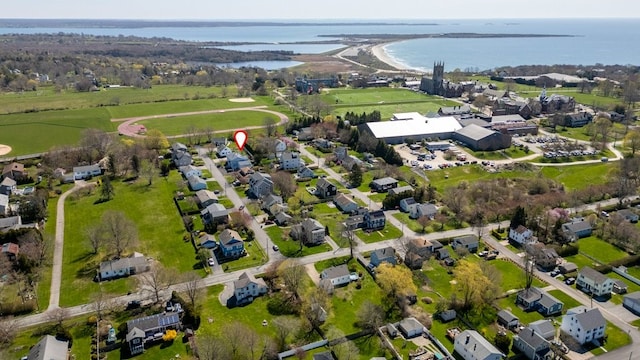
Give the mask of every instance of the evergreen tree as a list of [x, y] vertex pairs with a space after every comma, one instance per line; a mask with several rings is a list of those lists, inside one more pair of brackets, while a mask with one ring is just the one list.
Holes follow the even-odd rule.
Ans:
[[105, 201], [109, 201], [113, 198], [115, 194], [113, 186], [110, 181], [110, 180], [109, 176], [103, 176], [102, 179], [101, 184], [102, 182], [101, 189], [101, 200]]
[[525, 210], [522, 206], [518, 206], [511, 220], [510, 224], [510, 228], [514, 229], [521, 225], [526, 227], [526, 215]]
[[348, 176], [348, 180], [351, 186], [356, 187], [358, 187], [362, 184], [363, 178], [362, 170], [360, 168], [357, 164], [354, 164], [351, 169], [351, 171]]

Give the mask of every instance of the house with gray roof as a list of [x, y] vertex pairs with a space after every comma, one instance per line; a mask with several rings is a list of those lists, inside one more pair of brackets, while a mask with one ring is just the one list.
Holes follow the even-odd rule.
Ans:
[[313, 245], [317, 245], [323, 243], [325, 239], [325, 227], [316, 220], [311, 218], [309, 218], [304, 220], [301, 224], [302, 230], [302, 239], [305, 244]]
[[1, 194], [0, 195], [0, 215], [4, 215], [6, 216], [9, 212], [9, 198], [7, 195]]
[[245, 272], [241, 274], [238, 280], [234, 281], [234, 292], [235, 298], [237, 303], [247, 303], [252, 302], [254, 298], [264, 294], [267, 292], [268, 288], [265, 282], [262, 278], [255, 278], [251, 273]]
[[395, 249], [392, 247], [386, 247], [381, 249], [377, 249], [372, 252], [370, 258], [370, 263], [377, 267], [383, 262], [386, 262], [396, 266], [397, 263]]
[[528, 327], [534, 331], [539, 334], [545, 339], [550, 341], [555, 338], [556, 333], [556, 329], [553, 324], [553, 320], [549, 319], [542, 319], [529, 323]]
[[144, 352], [144, 347], [147, 342], [160, 340], [165, 331], [170, 329], [177, 330], [181, 329], [180, 315], [176, 312], [164, 312], [127, 321], [127, 331], [126, 340], [129, 346], [131, 354], [134, 355]]
[[511, 145], [511, 136], [473, 124], [470, 125], [455, 131], [452, 138], [463, 143], [471, 149], [475, 151], [492, 151], [509, 148]]
[[332, 199], [338, 209], [339, 209], [344, 213], [354, 213], [359, 207], [357, 203], [351, 198], [343, 193], [339, 193]]
[[501, 352], [492, 344], [475, 330], [465, 330], [455, 337], [454, 344], [454, 350], [463, 360], [501, 360], [506, 356]]
[[341, 264], [343, 265], [333, 266], [323, 270], [320, 274], [321, 283], [326, 284], [322, 287], [333, 289], [335, 287], [341, 286], [347, 284], [351, 282], [349, 270], [346, 264]]
[[497, 320], [498, 324], [508, 329], [513, 328], [519, 326], [519, 320], [514, 314], [507, 310], [500, 310], [497, 314]]
[[437, 208], [435, 205], [428, 203], [424, 203], [422, 204], [417, 204], [417, 206], [415, 206], [414, 211], [409, 214], [410, 218], [415, 219], [417, 219], [424, 216], [432, 220], [434, 219], [436, 214], [437, 214]]
[[220, 247], [221, 252], [224, 257], [229, 258], [238, 258], [245, 255], [244, 242], [240, 235], [234, 230], [228, 229], [224, 229], [218, 236]]
[[576, 279], [576, 287], [587, 293], [597, 297], [600, 296], [609, 296], [613, 289], [613, 280], [592, 268], [585, 266], [580, 270]]
[[632, 211], [628, 209], [623, 209], [616, 212], [614, 213], [622, 217], [627, 221], [631, 222], [632, 223], [636, 223], [639, 221], [639, 217], [638, 214], [637, 214]]
[[386, 223], [386, 217], [383, 210], [378, 210], [374, 211], [367, 211], [364, 215], [364, 228], [368, 230], [377, 230], [385, 228]]
[[637, 315], [640, 315], [640, 291], [635, 291], [637, 292], [630, 293], [624, 296], [623, 301], [623, 306], [632, 312]]
[[0, 194], [6, 195], [8, 196], [12, 194], [12, 192], [16, 190], [17, 182], [13, 179], [6, 177], [0, 183]]
[[171, 145], [172, 152], [171, 150], [172, 161], [177, 168], [184, 166], [191, 165], [192, 161], [192, 156], [185, 145], [181, 143], [175, 143]]
[[529, 327], [526, 327], [513, 337], [513, 347], [522, 353], [527, 358], [531, 360], [548, 360], [552, 354], [549, 342], [533, 329]]
[[279, 159], [280, 163], [280, 168], [286, 171], [293, 170], [297, 170], [304, 166], [304, 162], [301, 158], [299, 152], [286, 151], [281, 154]]
[[531, 288], [521, 290], [516, 296], [516, 304], [526, 311], [537, 311], [545, 316], [549, 316], [560, 313], [562, 311], [564, 304], [560, 301], [540, 288], [534, 287], [529, 287]]
[[209, 190], [204, 189], [202, 190], [198, 190], [195, 195], [197, 204], [201, 208], [205, 208], [210, 205], [218, 202], [218, 197], [214, 192]]
[[21, 227], [22, 223], [21, 217], [18, 215], [16, 216], [0, 218], [0, 232], [2, 232]]
[[331, 198], [332, 197], [336, 195], [337, 191], [337, 187], [325, 178], [322, 178], [317, 181], [316, 186], [316, 191], [315, 195], [323, 199]]
[[201, 216], [205, 225], [212, 224], [214, 225], [217, 224], [227, 223], [229, 216], [228, 217], [229, 211], [221, 204], [217, 203], [213, 203], [208, 206], [205, 209], [201, 210]]
[[373, 180], [370, 184], [370, 186], [374, 191], [379, 192], [384, 192], [389, 190], [398, 186], [398, 180], [395, 179], [390, 177], [386, 177], [382, 178]]
[[409, 185], [405, 185], [407, 186], [402, 186], [394, 188], [389, 189], [388, 192], [389, 195], [396, 195], [401, 194], [407, 192], [413, 192], [414, 188]]
[[249, 194], [258, 199], [268, 195], [272, 193], [273, 191], [274, 184], [270, 175], [265, 173], [254, 173], [249, 176]]
[[297, 178], [301, 180], [302, 179], [309, 179], [316, 178], [317, 176], [313, 170], [312, 170], [307, 166], [303, 166], [297, 169]]
[[289, 223], [292, 219], [292, 217], [285, 212], [283, 211], [284, 212], [279, 212], [279, 213], [275, 215], [274, 220], [277, 225], [282, 226], [283, 226]]
[[587, 221], [583, 219], [577, 219], [571, 222], [562, 224], [561, 227], [564, 234], [566, 238], [570, 241], [575, 241], [581, 238], [591, 236], [592, 232], [592, 228], [591, 224]]
[[187, 178], [188, 185], [191, 190], [194, 191], [204, 190], [207, 189], [207, 182], [203, 179], [197, 176], [191, 176]]
[[150, 269], [149, 264], [142, 254], [136, 253], [136, 256], [101, 262], [99, 269], [99, 276], [100, 280], [109, 280], [121, 277], [125, 277], [147, 271]]
[[96, 176], [102, 175], [102, 170], [97, 163], [93, 165], [73, 167], [74, 177], [75, 180], [87, 179]]
[[463, 248], [470, 252], [475, 252], [478, 250], [479, 242], [477, 236], [472, 234], [466, 235], [454, 238], [452, 242], [451, 241], [451, 246], [454, 250], [458, 250], [459, 248]]
[[438, 114], [441, 116], [453, 116], [460, 115], [471, 114], [471, 109], [470, 105], [466, 104], [462, 105], [460, 105], [449, 107], [442, 107], [438, 110]]
[[400, 209], [404, 212], [409, 213], [415, 212], [414, 209], [418, 204], [412, 196], [400, 200], [399, 205]]
[[586, 344], [593, 341], [602, 339], [605, 335], [606, 325], [606, 321], [598, 308], [593, 308], [589, 309], [582, 305], [568, 310], [562, 319], [561, 330], [575, 339], [580, 344]]
[[250, 168], [253, 166], [250, 160], [245, 156], [235, 152], [231, 152], [226, 157], [227, 161], [225, 167], [230, 169], [233, 171], [238, 171], [243, 168]]
[[217, 243], [214, 236], [205, 232], [201, 232], [199, 236], [199, 245], [204, 248], [209, 249], [214, 249], [217, 247]]
[[406, 339], [415, 337], [420, 336], [425, 332], [425, 328], [423, 324], [413, 317], [409, 317], [401, 320], [397, 327]]
[[202, 175], [202, 171], [192, 165], [188, 165], [186, 166], [181, 166], [179, 169], [180, 173], [182, 174], [184, 178], [189, 178], [190, 176], [194, 176], [201, 177]]
[[68, 341], [62, 341], [51, 335], [45, 335], [31, 348], [26, 358], [28, 360], [68, 360]]

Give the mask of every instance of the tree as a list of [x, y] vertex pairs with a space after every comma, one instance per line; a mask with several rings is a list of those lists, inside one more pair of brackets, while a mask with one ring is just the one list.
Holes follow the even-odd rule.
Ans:
[[598, 117], [593, 124], [594, 128], [594, 132], [592, 137], [592, 141], [597, 141], [599, 135], [601, 141], [601, 149], [603, 150], [605, 149], [608, 138], [613, 127], [613, 125], [611, 121], [605, 117]]
[[421, 232], [423, 233], [425, 232], [425, 228], [428, 226], [431, 221], [431, 220], [428, 216], [422, 215], [424, 216], [420, 216], [417, 220], [418, 223], [422, 228]]
[[497, 348], [503, 352], [504, 353], [508, 355], [511, 344], [511, 339], [508, 334], [504, 333], [498, 332], [495, 337], [494, 342]]
[[276, 126], [277, 122], [276, 121], [273, 117], [265, 117], [263, 120], [263, 125], [265, 129], [267, 137], [271, 137], [275, 134]]
[[458, 187], [450, 187], [445, 190], [445, 194], [443, 198], [443, 201], [446, 205], [455, 215], [456, 223], [460, 224], [461, 220], [461, 216], [466, 206], [467, 202], [467, 198], [466, 193], [464, 188], [459, 185]]
[[281, 263], [278, 269], [278, 276], [282, 281], [286, 290], [291, 293], [291, 298], [295, 301], [299, 300], [299, 292], [303, 284], [306, 274], [306, 272], [304, 268], [297, 260], [287, 259]]
[[328, 331], [326, 336], [330, 341], [331, 346], [331, 350], [335, 353], [337, 358], [341, 360], [352, 360], [359, 359], [359, 351], [353, 342], [345, 338], [345, 334], [341, 331], [334, 327]]
[[227, 348], [224, 340], [217, 336], [210, 334], [203, 334], [196, 337], [198, 359], [203, 360], [224, 360], [229, 359], [227, 352]]
[[155, 166], [148, 160], [143, 160], [141, 164], [140, 170], [140, 174], [145, 178], [147, 179], [147, 185], [150, 186], [152, 185], [154, 179], [157, 175], [157, 171]]
[[107, 210], [102, 217], [101, 229], [105, 236], [106, 243], [110, 245], [117, 258], [120, 258], [125, 250], [130, 247], [134, 247], [137, 243], [138, 239], [136, 226], [132, 221], [128, 219], [124, 213], [119, 211]]
[[277, 317], [271, 322], [275, 330], [275, 340], [277, 348], [280, 351], [285, 350], [287, 345], [287, 340], [289, 336], [296, 333], [300, 325], [299, 321], [290, 317]]
[[271, 175], [275, 190], [278, 190], [284, 201], [286, 201], [297, 191], [297, 186], [293, 178], [292, 174], [285, 171], [278, 171]]
[[522, 226], [526, 226], [527, 220], [527, 218], [525, 210], [522, 206], [518, 206], [516, 209], [514, 214], [511, 219], [510, 226], [511, 229], [515, 229], [522, 225]]
[[410, 296], [415, 296], [417, 292], [417, 288], [414, 282], [410, 269], [403, 266], [397, 266], [384, 262], [377, 267], [376, 272], [377, 270], [376, 280], [385, 296], [394, 301], [400, 306], [402, 306], [404, 299]]
[[357, 244], [355, 235], [355, 231], [347, 226], [343, 222], [341, 232], [342, 237], [346, 239], [349, 245], [350, 251], [350, 258], [354, 258], [354, 249], [356, 248]]
[[363, 176], [361, 168], [357, 164], [353, 164], [353, 165], [350, 172], [347, 176], [347, 180], [350, 184], [351, 186], [355, 188], [359, 187], [362, 183], [363, 179]]
[[384, 324], [384, 309], [379, 305], [375, 304], [368, 300], [365, 300], [360, 307], [357, 312], [357, 325], [364, 331], [374, 333], [378, 328]]
[[499, 290], [499, 282], [493, 283], [483, 272], [483, 270], [479, 264], [465, 260], [461, 260], [453, 271], [456, 281], [454, 286], [456, 299], [461, 299], [460, 310], [465, 313], [474, 308], [482, 307], [487, 304], [487, 299], [495, 299]]
[[134, 172], [136, 177], [139, 176], [141, 166], [140, 161], [140, 159], [137, 154], [133, 154], [131, 158], [131, 167]]
[[95, 293], [91, 294], [90, 299], [91, 297], [91, 305], [96, 314], [98, 321], [102, 319], [105, 312], [113, 309], [114, 303], [114, 296], [110, 294], [104, 293], [100, 288], [100, 291]]
[[308, 323], [312, 331], [318, 329], [322, 323], [324, 323], [326, 315], [329, 311], [329, 307], [331, 303], [327, 293], [322, 287], [312, 287], [304, 297], [301, 309], [301, 312], [305, 319]]
[[154, 150], [158, 150], [165, 149], [169, 147], [169, 142], [165, 135], [159, 130], [155, 129], [151, 129], [146, 132], [146, 136], [144, 140], [145, 145], [147, 149]]
[[199, 274], [193, 271], [189, 271], [183, 275], [184, 291], [192, 307], [195, 309], [198, 300], [203, 294], [205, 290], [201, 287], [202, 279]]
[[640, 130], [636, 129], [632, 129], [634, 130], [630, 130], [624, 138], [624, 146], [631, 149], [631, 157], [635, 156], [636, 151], [640, 148]]
[[15, 337], [17, 333], [18, 329], [16, 321], [11, 317], [9, 317], [0, 322], [0, 343], [5, 347], [11, 343]]
[[161, 292], [165, 289], [169, 287], [174, 277], [173, 273], [158, 263], [157, 263], [150, 267], [150, 270], [140, 275], [140, 280], [144, 290], [151, 293], [155, 303], [161, 303]]
[[87, 239], [87, 242], [90, 246], [92, 250], [94, 255], [97, 254], [100, 248], [104, 242], [104, 236], [102, 230], [100, 226], [93, 226], [85, 229], [85, 235]]
[[107, 201], [111, 200], [114, 196], [115, 195], [115, 191], [113, 186], [111, 183], [109, 176], [104, 175], [106, 176], [102, 176], [101, 185], [101, 200], [103, 201]]
[[47, 313], [47, 319], [55, 324], [59, 329], [63, 329], [63, 322], [67, 319], [68, 319], [70, 315], [68, 309], [64, 308], [59, 308], [59, 307], [52, 310]]

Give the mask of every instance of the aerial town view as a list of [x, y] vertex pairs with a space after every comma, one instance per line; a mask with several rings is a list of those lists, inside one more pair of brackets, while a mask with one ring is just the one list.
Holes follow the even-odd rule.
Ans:
[[437, 4], [422, 0], [293, 2], [250, 1], [226, 4], [195, 0], [183, 5], [163, 0], [94, 2], [25, 0], [4, 4], [0, 18], [0, 360], [180, 359], [185, 360], [500, 360], [627, 360], [640, 359], [640, 49], [640, 5], [626, 0], [492, 1], [453, 0]]

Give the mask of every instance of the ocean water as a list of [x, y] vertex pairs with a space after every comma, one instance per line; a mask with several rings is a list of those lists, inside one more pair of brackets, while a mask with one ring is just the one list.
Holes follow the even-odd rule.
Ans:
[[[298, 53], [320, 53], [340, 47], [340, 34], [440, 34], [444, 33], [541, 34], [572, 35], [572, 37], [542, 38], [498, 38], [466, 39], [446, 38], [418, 39], [392, 43], [385, 46], [387, 53], [399, 62], [416, 69], [430, 71], [435, 61], [445, 61], [445, 71], [460, 69], [486, 70], [501, 66], [511, 66], [533, 64], [549, 65], [556, 64], [579, 64], [590, 65], [603, 64], [640, 65], [640, 43], [636, 39], [640, 39], [640, 19], [557, 19], [495, 20], [425, 20], [419, 23], [415, 21], [382, 25], [368, 25], [355, 23], [351, 25], [255, 26], [177, 27], [111, 28], [88, 27], [84, 28], [50, 28], [40, 27], [18, 28], [0, 28], [0, 34], [13, 33], [78, 33], [98, 35], [131, 35], [147, 37], [163, 37], [192, 41], [247, 42], [262, 42], [267, 44], [224, 47], [241, 51], [254, 50], [286, 50]], [[325, 40], [334, 39], [337, 44], [280, 44], [283, 43]], [[283, 62], [281, 67], [294, 66], [289, 62]]]

